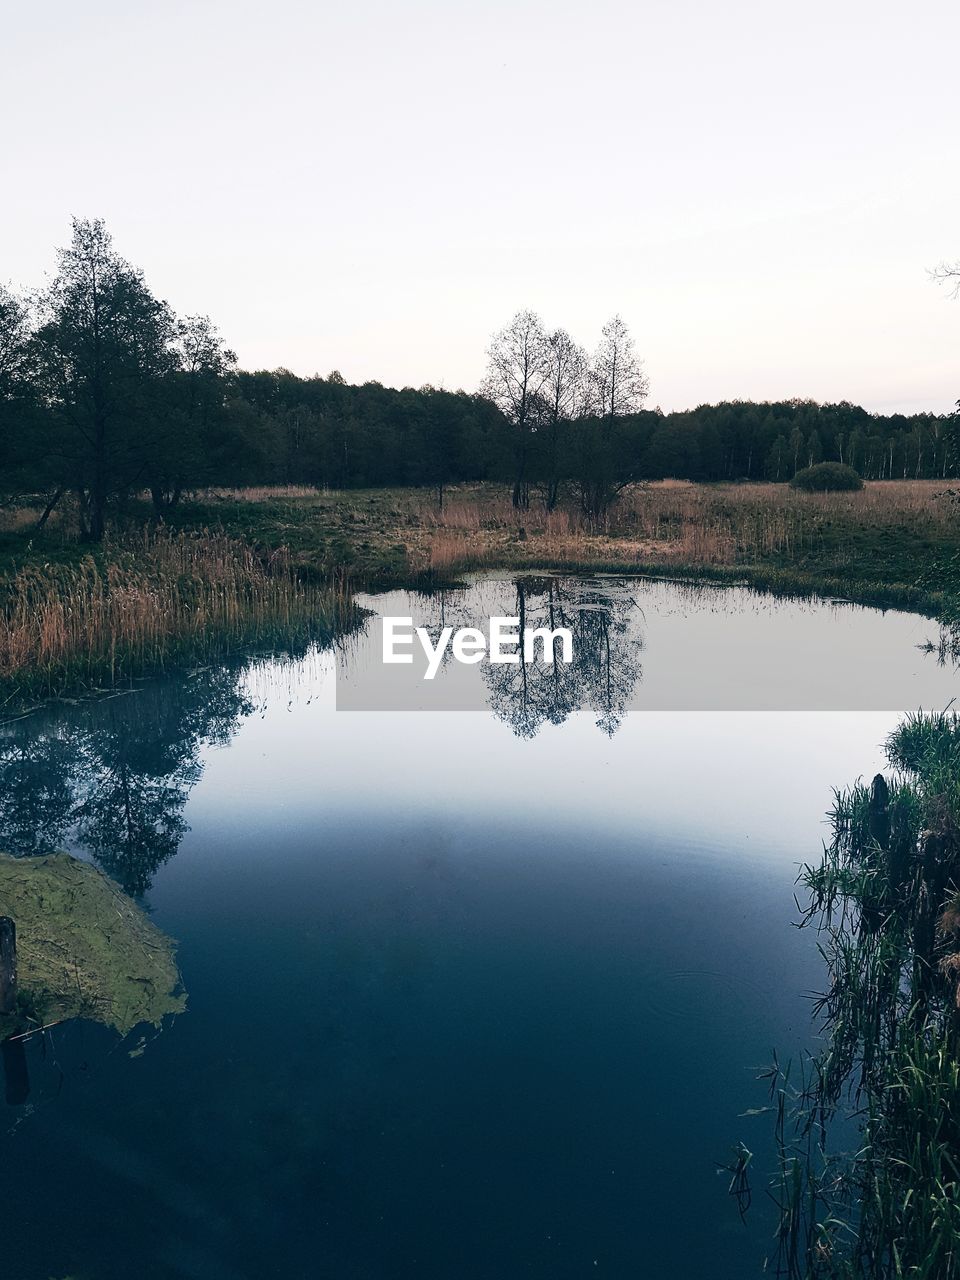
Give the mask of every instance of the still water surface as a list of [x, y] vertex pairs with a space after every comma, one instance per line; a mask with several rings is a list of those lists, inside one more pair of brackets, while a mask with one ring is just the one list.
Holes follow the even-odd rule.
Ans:
[[[95, 860], [148, 907], [157, 926], [175, 938], [189, 1009], [154, 1033], [122, 1042], [96, 1023], [69, 1023], [29, 1042], [30, 1101], [0, 1109], [0, 1181], [5, 1209], [2, 1273], [9, 1280], [175, 1280], [354, 1280], [563, 1280], [589, 1276], [732, 1280], [758, 1275], [773, 1223], [762, 1185], [771, 1154], [768, 1118], [742, 1115], [766, 1102], [756, 1068], [811, 1043], [808, 996], [823, 980], [814, 937], [792, 927], [797, 865], [818, 855], [832, 789], [882, 766], [880, 745], [904, 709], [945, 705], [958, 689], [955, 674], [917, 647], [937, 632], [922, 619], [837, 605], [776, 602], [735, 590], [692, 591], [671, 584], [563, 581], [525, 584], [526, 604], [536, 611], [557, 590], [582, 640], [574, 671], [538, 674], [524, 689], [472, 668], [486, 711], [336, 712], [334, 664], [353, 688], [378, 682], [376, 646], [361, 636], [333, 653], [209, 668], [95, 704], [59, 707], [4, 728], [0, 743], [0, 847], [24, 854], [62, 846]], [[398, 593], [366, 604], [434, 626], [440, 609], [455, 611], [459, 625], [510, 609], [517, 586], [487, 579], [438, 599]], [[756, 1152], [755, 1203], [743, 1226], [717, 1169], [739, 1139]], [[825, 680], [836, 693], [835, 711], [797, 710]]]

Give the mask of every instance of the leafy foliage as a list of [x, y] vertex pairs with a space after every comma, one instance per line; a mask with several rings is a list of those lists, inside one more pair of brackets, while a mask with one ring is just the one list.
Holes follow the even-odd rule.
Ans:
[[[827, 1041], [823, 1052], [807, 1062], [799, 1083], [777, 1062], [767, 1073], [776, 1110], [780, 1165], [773, 1192], [781, 1210], [777, 1274], [796, 1280], [955, 1280], [960, 1274], [960, 1013], [960, 717], [948, 713], [909, 716], [887, 742], [887, 756], [896, 773], [837, 794], [832, 816], [832, 839], [819, 865], [805, 868], [800, 879], [810, 895], [804, 923], [817, 925], [830, 983], [815, 1005]], [[836, 1149], [828, 1139], [837, 1120], [842, 1130], [859, 1125], [857, 1139]]]
[[862, 478], [853, 468], [841, 463], [829, 462], [819, 462], [798, 471], [791, 481], [792, 487], [807, 492], [830, 492], [857, 491], [864, 487]]

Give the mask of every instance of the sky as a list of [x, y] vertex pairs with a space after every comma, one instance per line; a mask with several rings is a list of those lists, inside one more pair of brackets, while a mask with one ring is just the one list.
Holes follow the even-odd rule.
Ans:
[[960, 394], [960, 303], [930, 281], [927, 270], [960, 256], [960, 104], [953, 56], [960, 39], [960, 6], [953, 0], [816, 0], [800, 5], [770, 0], [473, 0], [313, 0], [164, 0], [40, 0], [29, 6], [3, 0], [0, 88], [0, 280], [22, 287], [40, 284], [70, 232], [70, 216], [105, 218], [118, 248], [180, 314], [210, 314], [245, 367], [343, 374], [350, 382], [477, 389], [490, 334], [527, 306], [592, 349], [613, 312], [628, 321], [651, 382], [649, 405], [672, 410], [728, 398], [850, 400], [877, 411], [949, 410]]

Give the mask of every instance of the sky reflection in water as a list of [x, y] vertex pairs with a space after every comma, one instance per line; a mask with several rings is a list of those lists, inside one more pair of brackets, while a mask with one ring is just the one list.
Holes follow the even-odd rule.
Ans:
[[[744, 1229], [715, 1169], [739, 1138], [757, 1151], [758, 1179], [770, 1154], [768, 1121], [740, 1114], [765, 1102], [754, 1068], [810, 1042], [808, 994], [822, 979], [814, 938], [791, 927], [797, 863], [817, 857], [832, 787], [875, 772], [898, 709], [948, 702], [955, 673], [915, 648], [937, 628], [904, 615], [770, 602], [635, 583], [643, 610], [612, 617], [613, 686], [600, 665], [567, 674], [560, 703], [470, 671], [489, 712], [336, 713], [333, 655], [201, 671], [101, 703], [59, 708], [7, 727], [0, 741], [0, 845], [22, 854], [69, 843], [145, 900], [157, 925], [176, 938], [190, 1007], [132, 1060], [101, 1028], [78, 1023], [30, 1044], [31, 1099], [5, 1111], [0, 1147], [9, 1229], [5, 1274], [15, 1277], [303, 1277], [450, 1278], [662, 1276], [740, 1280], [758, 1272], [772, 1218], [760, 1194]], [[784, 709], [816, 681], [863, 690], [881, 670], [888, 710], [750, 712], [749, 689], [778, 682]], [[473, 617], [517, 590], [486, 581], [442, 605]], [[376, 603], [391, 613], [436, 614], [438, 599], [390, 597]], [[697, 681], [699, 710], [675, 710], [676, 690]], [[363, 640], [345, 650], [355, 680], [369, 650]], [[565, 583], [568, 597], [597, 592], [596, 583]], [[582, 632], [604, 639], [595, 610]]]

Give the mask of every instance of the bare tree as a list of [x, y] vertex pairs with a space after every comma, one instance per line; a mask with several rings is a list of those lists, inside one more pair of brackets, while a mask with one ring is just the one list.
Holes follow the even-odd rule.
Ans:
[[548, 341], [540, 318], [533, 311], [523, 310], [516, 314], [509, 325], [495, 334], [488, 349], [488, 369], [481, 389], [482, 393], [495, 403], [514, 428], [515, 464], [513, 494], [513, 507], [526, 508], [529, 504], [529, 468], [532, 438], [543, 403], [542, 394], [547, 375]]
[[546, 351], [546, 373], [542, 390], [546, 418], [544, 456], [545, 501], [548, 510], [553, 510], [558, 500], [562, 470], [562, 439], [563, 427], [579, 417], [586, 410], [588, 393], [587, 378], [589, 365], [586, 353], [562, 328], [548, 335]]
[[619, 493], [642, 475], [642, 454], [636, 432], [630, 430], [629, 416], [639, 413], [648, 391], [648, 382], [634, 348], [634, 342], [623, 319], [617, 314], [605, 325], [590, 374], [592, 416], [578, 424], [574, 482], [584, 514], [592, 523], [602, 525]]
[[944, 262], [940, 263], [934, 270], [929, 273], [932, 279], [939, 284], [948, 284], [950, 291], [950, 296], [955, 297], [960, 296], [960, 260], [952, 263]]
[[649, 391], [649, 383], [643, 371], [642, 364], [635, 352], [633, 339], [624, 321], [616, 314], [603, 328], [601, 341], [595, 356], [591, 376], [594, 392], [594, 410], [599, 418], [609, 420], [639, 411]]

